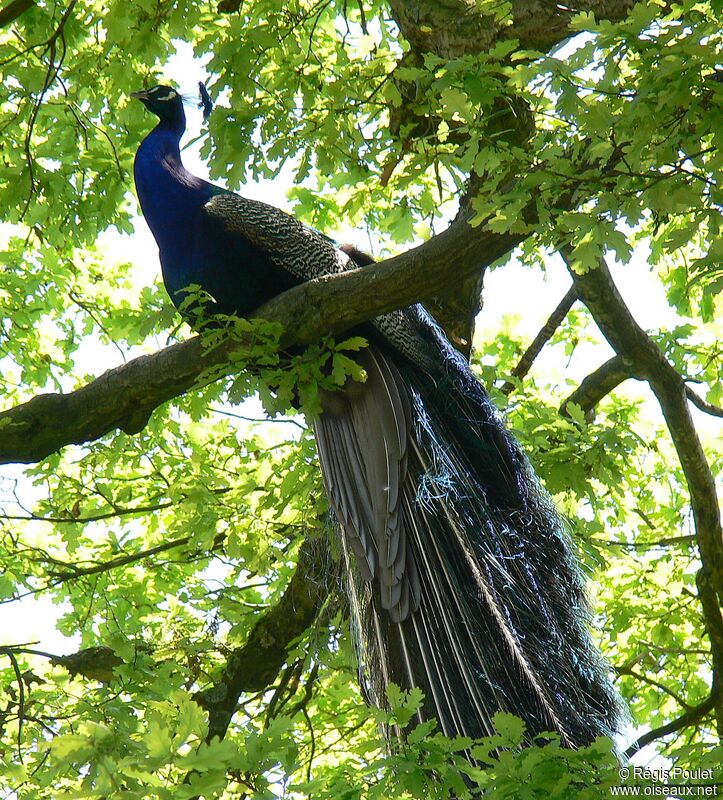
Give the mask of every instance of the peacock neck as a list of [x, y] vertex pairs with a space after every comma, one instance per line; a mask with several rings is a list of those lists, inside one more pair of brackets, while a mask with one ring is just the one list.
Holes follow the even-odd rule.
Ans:
[[136, 154], [134, 169], [136, 187], [143, 214], [157, 242], [162, 253], [185, 247], [193, 216], [211, 197], [211, 185], [188, 172], [181, 161], [179, 144], [186, 125], [161, 121], [143, 141]]

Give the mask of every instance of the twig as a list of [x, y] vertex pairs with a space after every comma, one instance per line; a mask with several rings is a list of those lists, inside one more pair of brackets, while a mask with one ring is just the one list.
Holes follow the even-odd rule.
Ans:
[[723, 417], [723, 408], [717, 406], [708, 402], [702, 398], [690, 387], [686, 385], [685, 389], [688, 400], [700, 410], [711, 415], [719, 417]]
[[360, 14], [360, 25], [364, 34], [369, 36], [369, 34], [364, 6], [364, 0], [358, 0], [357, 4]]
[[[98, 575], [109, 571], [184, 545], [190, 541], [191, 535], [158, 545], [148, 549], [116, 558], [106, 562], [95, 563], [87, 567], [78, 566], [53, 558], [46, 553], [43, 554], [45, 560], [59, 568], [52, 578], [45, 585], [0, 601], [0, 605], [11, 603], [47, 590], [51, 587], [58, 586], [70, 580], [93, 575]], [[214, 540], [211, 550], [216, 549], [222, 542], [226, 534], [218, 534]], [[185, 556], [189, 561], [196, 554], [192, 553]]]
[[[184, 545], [192, 539], [191, 535], [160, 544], [137, 553], [128, 554], [106, 562], [97, 563], [87, 567], [77, 567], [68, 563], [69, 571], [64, 580], [74, 579], [103, 573], [153, 556]], [[219, 533], [215, 538], [211, 549], [218, 547], [223, 541], [226, 535], [225, 533]]]
[[[45, 52], [49, 52], [49, 62], [43, 86], [30, 114], [24, 139], [24, 150], [26, 157], [30, 182], [30, 192], [20, 219], [25, 217], [34, 193], [36, 185], [34, 174], [34, 161], [31, 150], [33, 131], [45, 96], [54, 81], [58, 78], [67, 50], [64, 37], [64, 28], [78, 0], [72, 0], [64, 12], [56, 29], [45, 44]], [[59, 60], [55, 61], [58, 39], [62, 45], [62, 50]]]
[[307, 765], [307, 773], [306, 771], [307, 782], [311, 782], [313, 759], [314, 761], [316, 746], [316, 740], [312, 723], [305, 704], [301, 709], [308, 727], [311, 741], [310, 753]]
[[[127, 508], [119, 506], [108, 512], [103, 512], [82, 517], [67, 516], [41, 516], [30, 513], [22, 515], [15, 515], [0, 513], [0, 519], [19, 521], [43, 522], [53, 524], [83, 524], [131, 515], [145, 514], [164, 509], [186, 502], [187, 498], [183, 498], [179, 501], [168, 501], [160, 503]], [[209, 490], [210, 494], [221, 495], [233, 491], [229, 486]], [[112, 505], [107, 498], [103, 497], [106, 503]]]
[[17, 681], [18, 689], [18, 710], [17, 714], [18, 720], [17, 747], [19, 763], [23, 765], [24, 761], [22, 751], [22, 729], [25, 716], [25, 692], [22, 674], [19, 667], [15, 654], [10, 650], [4, 647], [3, 652], [9, 657]]
[[686, 703], [682, 697], [665, 685], [641, 673], [637, 672], [629, 666], [623, 665], [615, 671], [620, 675], [628, 675], [641, 682], [646, 683], [655, 687], [671, 697], [683, 708], [687, 711], [691, 711], [691, 706]]
[[618, 547], [628, 549], [645, 550], [679, 544], [684, 545], [691, 545], [695, 543], [695, 537], [692, 535], [682, 535], [680, 536], [669, 537], [649, 542], [625, 542], [594, 537], [590, 539], [591, 543], [613, 547]]
[[[534, 361], [566, 317], [577, 298], [577, 291], [573, 284], [568, 290], [560, 302], [511, 372], [511, 376], [520, 380], [525, 377], [531, 368]], [[503, 384], [500, 391], [507, 396], [516, 388], [514, 382], [508, 381]]]

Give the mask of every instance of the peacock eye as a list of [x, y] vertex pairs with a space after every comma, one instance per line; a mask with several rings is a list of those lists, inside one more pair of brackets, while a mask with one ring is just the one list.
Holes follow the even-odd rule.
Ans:
[[174, 90], [167, 87], [157, 86], [148, 91], [153, 97], [154, 100], [163, 101], [170, 101], [176, 97], [176, 93]]

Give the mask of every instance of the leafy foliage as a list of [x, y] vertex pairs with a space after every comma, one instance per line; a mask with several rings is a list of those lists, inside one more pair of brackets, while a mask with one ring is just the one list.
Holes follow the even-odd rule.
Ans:
[[[231, 187], [293, 171], [289, 200], [298, 215], [324, 231], [345, 223], [366, 227], [382, 252], [434, 230], [474, 173], [481, 188], [472, 201], [475, 225], [524, 234], [518, 276], [550, 266], [550, 248], [565, 247], [577, 272], [590, 271], [607, 252], [625, 263], [644, 254], [670, 305], [650, 332], [666, 357], [709, 404], [721, 405], [720, 264], [720, 22], [712, 2], [636, 3], [621, 22], [579, 13], [572, 21], [573, 42], [546, 52], [521, 47], [512, 35], [481, 52], [419, 53], [402, 37], [386, 2], [222, 2], [219, 8], [190, 2], [52, 1], [35, 3], [0, 30], [0, 206], [5, 210], [0, 232], [0, 364], [4, 408], [44, 391], [71, 391], [101, 369], [186, 335], [154, 274], [155, 249], [134, 266], [126, 250], [137, 221], [130, 176], [132, 156], [149, 123], [128, 94], [159, 79], [179, 40], [190, 43], [209, 71], [217, 107], [201, 149], [213, 176]], [[225, 737], [209, 737], [208, 697], [223, 690], [223, 672], [274, 612], [298, 573], [303, 540], [323, 535], [325, 507], [310, 431], [299, 415], [279, 416], [293, 405], [314, 416], [319, 393], [365, 377], [352, 359], [362, 340], [327, 341], [282, 360], [270, 330], [238, 323], [257, 338], [239, 365], [256, 368], [196, 390], [158, 409], [139, 435], [114, 432], [88, 445], [70, 447], [0, 481], [2, 492], [0, 602], [23, 615], [30, 597], [52, 598], [72, 659], [23, 640], [0, 642], [0, 785], [4, 797], [224, 798], [239, 797], [383, 798], [468, 796], [476, 785], [492, 797], [608, 797], [619, 776], [609, 741], [573, 753], [552, 740], [524, 749], [518, 720], [499, 714], [496, 735], [477, 743], [446, 740], [429, 725], [411, 727], [405, 741], [383, 751], [378, 726], [410, 723], [420, 698], [391, 689], [389, 711], [368, 709], [357, 687], [355, 658], [331, 540], [324, 555], [327, 581], [305, 588], [320, 595], [315, 622], [290, 643], [282, 667], [268, 684], [247, 687]], [[593, 418], [578, 406], [559, 407], [599, 362], [601, 335], [587, 312], [575, 308], [553, 336], [544, 360], [508, 397], [493, 388], [511, 374], [525, 343], [513, 316], [479, 344], [475, 364], [570, 524], [595, 590], [599, 643], [614, 666], [636, 730], [662, 726], [707, 701], [714, 672], [697, 584], [700, 562], [686, 476], [649, 396], [625, 385], [601, 401]], [[710, 708], [658, 745], [684, 769], [720, 764]], [[513, 25], [510, 3], [478, 3], [478, 10]], [[721, 464], [720, 444], [699, 423], [712, 472]], [[473, 769], [462, 753], [470, 748], [484, 769]], [[256, 395], [274, 421], [251, 421], [262, 413]]]

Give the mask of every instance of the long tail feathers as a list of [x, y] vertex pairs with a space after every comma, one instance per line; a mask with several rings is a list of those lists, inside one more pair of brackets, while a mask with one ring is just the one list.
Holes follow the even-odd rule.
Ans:
[[442, 733], [476, 738], [492, 733], [491, 717], [502, 709], [525, 719], [528, 737], [555, 730], [567, 746], [579, 746], [617, 728], [620, 704], [609, 682], [606, 665], [590, 640], [583, 582], [563, 525], [515, 442], [499, 420], [487, 396], [463, 364], [448, 356], [444, 374], [430, 376], [397, 354], [371, 346], [362, 361], [368, 376], [363, 388], [331, 406], [316, 422], [316, 437], [325, 484], [333, 511], [341, 524], [348, 567], [350, 606], [359, 644], [361, 678], [372, 701], [383, 706], [387, 683], [423, 689], [426, 699], [420, 718], [437, 718]]

